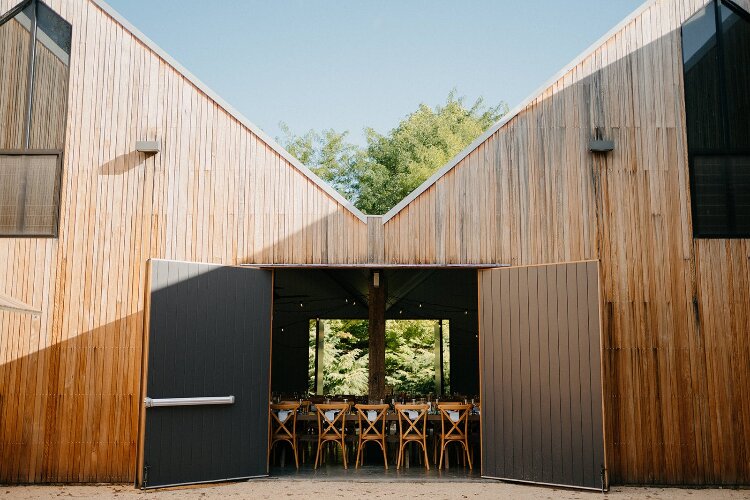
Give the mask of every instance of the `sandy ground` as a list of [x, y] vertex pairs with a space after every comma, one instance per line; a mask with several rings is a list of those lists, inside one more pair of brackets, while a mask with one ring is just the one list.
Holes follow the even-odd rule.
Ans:
[[494, 482], [421, 482], [399, 483], [350, 481], [280, 480], [276, 479], [248, 482], [144, 492], [135, 489], [130, 485], [74, 486], [36, 486], [0, 487], [0, 499], [34, 499], [73, 498], [126, 499], [137, 498], [143, 500], [175, 499], [240, 498], [266, 499], [305, 498], [316, 500], [330, 498], [348, 498], [352, 500], [390, 498], [461, 499], [496, 499], [509, 498], [522, 500], [531, 499], [664, 499], [750, 499], [750, 490], [651, 488], [617, 487], [604, 495], [597, 492], [585, 492]]

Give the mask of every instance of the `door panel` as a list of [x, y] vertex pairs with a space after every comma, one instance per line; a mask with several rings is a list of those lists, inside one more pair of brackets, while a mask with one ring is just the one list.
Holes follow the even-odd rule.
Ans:
[[602, 403], [598, 262], [592, 261], [576, 263], [480, 271], [480, 337], [482, 420], [482, 473], [484, 477], [600, 489], [605, 486], [606, 477], [601, 474], [605, 467]]
[[[170, 261], [152, 260], [146, 376], [145, 427], [143, 446], [143, 487], [151, 487], [226, 480], [267, 475], [268, 418], [272, 300], [272, 271]], [[197, 400], [192, 398], [224, 398], [220, 400]], [[191, 398], [182, 402], [173, 398]]]

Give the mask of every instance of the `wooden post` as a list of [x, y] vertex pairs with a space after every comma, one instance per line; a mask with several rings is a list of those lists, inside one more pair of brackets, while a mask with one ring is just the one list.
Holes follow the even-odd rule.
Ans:
[[434, 352], [435, 358], [434, 362], [435, 376], [435, 393], [440, 397], [443, 393], [443, 358], [442, 325], [442, 320], [440, 320], [434, 324]]
[[326, 324], [316, 317], [316, 338], [315, 361], [315, 395], [323, 395], [324, 389], [324, 358], [325, 332]]
[[376, 402], [384, 397], [385, 387], [385, 314], [387, 293], [384, 273], [380, 270], [371, 270], [369, 280], [369, 321], [368, 325], [369, 341], [369, 398], [371, 402]]

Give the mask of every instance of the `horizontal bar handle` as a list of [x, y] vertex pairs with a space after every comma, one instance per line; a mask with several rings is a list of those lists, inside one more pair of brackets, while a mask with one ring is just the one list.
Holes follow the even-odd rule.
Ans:
[[208, 405], [230, 405], [235, 403], [235, 396], [231, 395], [230, 396], [216, 397], [201, 397], [179, 398], [154, 398], [146, 397], [144, 403], [146, 408], [155, 407], [193, 406]]

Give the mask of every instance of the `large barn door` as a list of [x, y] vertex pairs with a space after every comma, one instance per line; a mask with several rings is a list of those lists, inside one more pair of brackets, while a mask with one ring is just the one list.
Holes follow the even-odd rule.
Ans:
[[598, 262], [577, 263], [480, 271], [480, 340], [482, 421], [482, 476], [491, 478], [604, 490], [607, 485], [604, 448], [601, 367]]
[[139, 475], [141, 486], [147, 488], [254, 477], [267, 475], [268, 418], [272, 297], [272, 271], [169, 261], [152, 260], [148, 312], [148, 330], [145, 375], [146, 382], [142, 421], [142, 452]]

